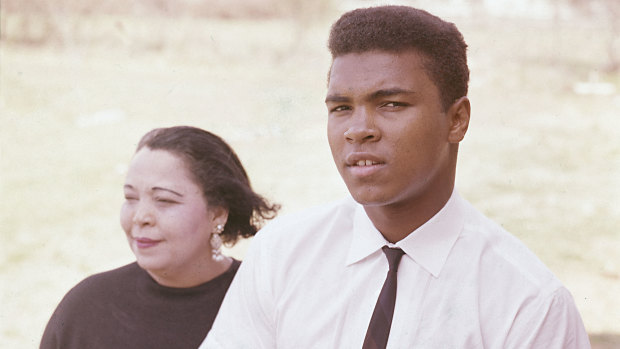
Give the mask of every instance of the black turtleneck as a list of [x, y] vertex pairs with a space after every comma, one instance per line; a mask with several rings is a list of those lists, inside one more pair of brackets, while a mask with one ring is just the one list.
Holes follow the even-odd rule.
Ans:
[[68, 292], [58, 306], [47, 325], [40, 345], [41, 349], [59, 348], [68, 349], [99, 348], [132, 349], [149, 348], [197, 348], [211, 328], [226, 292], [240, 264], [236, 259], [225, 273], [206, 283], [190, 288], [172, 288], [159, 285], [151, 278], [149, 274], [135, 263], [113, 270], [88, 277]]

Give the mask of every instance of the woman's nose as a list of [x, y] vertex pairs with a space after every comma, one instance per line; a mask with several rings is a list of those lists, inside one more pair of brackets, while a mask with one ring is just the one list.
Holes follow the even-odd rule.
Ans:
[[154, 222], [154, 217], [151, 209], [148, 204], [144, 203], [138, 203], [138, 206], [133, 216], [133, 223], [141, 226], [146, 225], [152, 225]]

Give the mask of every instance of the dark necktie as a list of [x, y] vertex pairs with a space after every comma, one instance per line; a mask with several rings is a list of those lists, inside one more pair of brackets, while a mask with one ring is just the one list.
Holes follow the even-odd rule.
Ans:
[[382, 249], [388, 260], [389, 266], [389, 270], [385, 281], [373, 312], [363, 345], [363, 349], [371, 349], [386, 348], [392, 321], [396, 297], [397, 279], [397, 272], [400, 261], [404, 253], [400, 248], [390, 248], [385, 245]]

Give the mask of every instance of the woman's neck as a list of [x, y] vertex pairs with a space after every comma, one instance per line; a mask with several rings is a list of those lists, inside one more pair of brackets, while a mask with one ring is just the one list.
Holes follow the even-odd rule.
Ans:
[[218, 261], [210, 258], [209, 259], [195, 264], [188, 268], [186, 266], [182, 271], [166, 269], [158, 270], [146, 270], [149, 275], [159, 284], [166, 287], [183, 288], [187, 288], [194, 287], [212, 280], [226, 272], [231, 266], [233, 259], [227, 256]]

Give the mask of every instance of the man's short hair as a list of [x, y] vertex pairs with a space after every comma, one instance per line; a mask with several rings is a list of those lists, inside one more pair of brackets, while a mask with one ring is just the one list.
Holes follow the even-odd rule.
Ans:
[[447, 22], [425, 11], [406, 6], [382, 6], [354, 10], [346, 13], [332, 26], [329, 38], [328, 46], [333, 59], [349, 53], [362, 53], [375, 50], [398, 53], [411, 50], [422, 53], [425, 60], [424, 68], [439, 90], [444, 109], [448, 108], [458, 99], [467, 95], [469, 75], [466, 53], [467, 46], [462, 35], [453, 23]]

